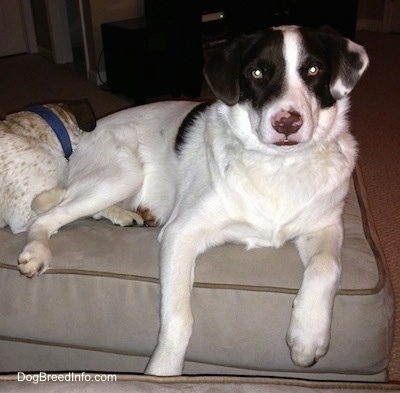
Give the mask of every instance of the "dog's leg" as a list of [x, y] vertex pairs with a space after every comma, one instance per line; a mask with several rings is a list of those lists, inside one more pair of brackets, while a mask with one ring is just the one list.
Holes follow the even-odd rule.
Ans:
[[310, 367], [321, 357], [325, 355], [328, 350], [330, 338], [332, 312], [335, 297], [340, 285], [340, 276], [341, 272], [340, 257], [343, 235], [343, 229], [341, 224], [337, 224], [312, 234], [301, 236], [296, 242], [302, 260], [305, 266], [303, 281], [300, 289], [294, 301], [291, 320], [287, 335], [287, 342], [290, 348], [292, 361], [300, 367]]
[[34, 276], [42, 274], [48, 268], [52, 258], [49, 246], [49, 238], [63, 226], [80, 218], [93, 215], [99, 208], [101, 211], [110, 200], [100, 202], [98, 198], [91, 198], [88, 194], [83, 198], [77, 198], [59, 205], [34, 219], [28, 229], [28, 240], [26, 245], [18, 258], [18, 266], [20, 273], [30, 278]]
[[[28, 277], [39, 275], [45, 271], [48, 267], [52, 258], [48, 241], [51, 235], [57, 232], [59, 228], [80, 218], [94, 215], [98, 212], [106, 209], [131, 196], [137, 192], [142, 183], [143, 177], [139, 161], [132, 160], [129, 171], [118, 171], [118, 167], [115, 167], [115, 172], [111, 173], [109, 177], [101, 177], [105, 172], [100, 173], [100, 178], [97, 180], [90, 176], [80, 179], [80, 181], [73, 182], [66, 192], [64, 200], [58, 205], [46, 212], [34, 218], [31, 222], [28, 228], [27, 243], [20, 255], [18, 259], [18, 267], [21, 273]], [[136, 176], [131, 175], [136, 172]]]
[[31, 206], [32, 210], [37, 214], [40, 214], [46, 212], [58, 204], [63, 200], [66, 191], [65, 188], [52, 188], [54, 189], [44, 191], [36, 196], [33, 200]]
[[160, 259], [161, 309], [161, 324], [158, 339], [158, 343], [147, 366], [145, 373], [153, 375], [163, 376], [180, 375], [183, 368], [185, 352], [192, 332], [193, 320], [191, 308], [191, 294], [196, 254], [194, 247], [189, 244], [196, 238], [189, 238], [182, 231], [172, 235], [171, 231], [166, 230], [163, 237]]
[[194, 277], [195, 260], [197, 255], [204, 250], [206, 243], [206, 238], [203, 231], [197, 225], [184, 225], [188, 222], [181, 224], [171, 224], [165, 228], [161, 243], [160, 264], [161, 304], [161, 324], [158, 339], [158, 343], [144, 373], [159, 376], [181, 375], [183, 368], [185, 354], [192, 331], [193, 321], [191, 306], [191, 293]]

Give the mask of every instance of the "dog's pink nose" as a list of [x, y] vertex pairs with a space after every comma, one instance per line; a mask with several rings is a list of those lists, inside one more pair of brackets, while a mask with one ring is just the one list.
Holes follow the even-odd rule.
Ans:
[[282, 110], [272, 118], [272, 125], [276, 131], [285, 135], [286, 136], [296, 133], [300, 128], [302, 126], [303, 122], [301, 115], [297, 112], [293, 111], [284, 111]]

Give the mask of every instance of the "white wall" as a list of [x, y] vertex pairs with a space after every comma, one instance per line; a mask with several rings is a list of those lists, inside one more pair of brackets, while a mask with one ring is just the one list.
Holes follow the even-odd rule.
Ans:
[[[85, 17], [90, 19], [87, 24], [87, 35], [89, 50], [89, 79], [97, 83], [97, 66], [101, 54], [102, 48], [101, 25], [104, 23], [144, 16], [144, 7], [143, 0], [84, 0], [87, 12], [91, 15], [85, 15]], [[104, 60], [101, 59], [99, 70], [101, 74], [104, 74]]]

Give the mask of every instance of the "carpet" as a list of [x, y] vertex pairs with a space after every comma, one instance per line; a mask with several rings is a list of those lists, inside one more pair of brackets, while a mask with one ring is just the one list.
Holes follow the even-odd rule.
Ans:
[[[366, 186], [371, 213], [380, 239], [395, 294], [396, 310], [400, 307], [400, 160], [400, 127], [398, 115], [398, 110], [400, 95], [400, 35], [377, 33], [364, 31], [358, 33], [358, 42], [366, 47], [371, 61], [370, 68], [352, 94], [352, 109], [351, 113], [352, 131], [359, 143], [359, 162], [364, 182]], [[396, 312], [395, 335], [389, 370], [389, 376], [391, 380], [400, 381], [400, 313]]]

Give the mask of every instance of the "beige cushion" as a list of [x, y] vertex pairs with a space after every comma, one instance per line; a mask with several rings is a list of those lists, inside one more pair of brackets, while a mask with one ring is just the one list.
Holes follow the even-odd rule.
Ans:
[[[292, 364], [285, 340], [293, 299], [301, 283], [303, 268], [294, 246], [289, 243], [279, 249], [259, 249], [247, 251], [242, 246], [229, 244], [214, 248], [197, 259], [193, 305], [195, 321], [193, 334], [187, 353], [187, 373], [238, 373], [260, 375], [287, 375], [302, 378], [322, 378], [384, 380], [392, 340], [393, 304], [389, 283], [376, 235], [367, 213], [362, 216], [353, 185], [345, 206], [345, 238], [342, 261], [343, 267], [341, 290], [335, 301], [330, 351], [316, 365], [308, 369], [300, 369]], [[155, 228], [119, 228], [108, 222], [86, 219], [71, 224], [61, 229], [50, 241], [54, 257], [51, 267], [44, 275], [30, 280], [20, 276], [16, 268], [17, 255], [24, 245], [25, 234], [14, 235], [7, 229], [0, 230], [0, 336], [0, 372], [31, 370], [99, 370], [114, 372], [141, 372], [156, 342], [159, 321], [158, 250], [157, 235], [159, 230]], [[357, 183], [358, 195], [362, 199], [361, 210], [365, 209], [365, 198], [361, 184]]]

